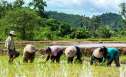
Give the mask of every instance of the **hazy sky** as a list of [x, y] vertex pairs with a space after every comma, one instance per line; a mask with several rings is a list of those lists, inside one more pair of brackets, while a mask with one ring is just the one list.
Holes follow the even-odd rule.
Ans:
[[[56, 11], [60, 12], [64, 12], [70, 14], [78, 14], [83, 15], [84, 13], [87, 17], [88, 16], [96, 15], [104, 13], [109, 12], [119, 13], [119, 4], [122, 2], [126, 2], [126, 0], [44, 0], [47, 2], [47, 6], [46, 10]], [[9, 0], [7, 1], [11, 1], [13, 0]], [[30, 0], [25, 0], [28, 1]]]
[[82, 14], [80, 15], [85, 14], [86, 16], [90, 16], [99, 14], [109, 12], [119, 13], [119, 4], [122, 2], [126, 2], [126, 0], [46, 0], [48, 5], [47, 9], [49, 10], [53, 10], [61, 12], [76, 14]]

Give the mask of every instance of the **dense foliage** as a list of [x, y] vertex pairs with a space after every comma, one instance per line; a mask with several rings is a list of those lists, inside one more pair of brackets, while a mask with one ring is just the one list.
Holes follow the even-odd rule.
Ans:
[[[15, 30], [17, 34], [17, 39], [20, 40], [48, 40], [67, 39], [76, 39], [95, 38], [108, 38], [115, 37], [126, 36], [126, 32], [125, 27], [126, 29], [125, 23], [121, 16], [121, 15], [116, 14], [112, 13], [107, 13], [97, 16], [89, 17], [78, 15], [67, 14], [55, 12], [50, 11], [46, 12], [44, 7], [49, 6], [42, 0], [31, 0], [27, 6], [23, 0], [15, 0], [14, 2], [10, 3], [4, 0], [1, 0], [0, 3], [0, 31], [1, 35], [0, 36], [0, 40], [5, 40], [5, 39], [7, 36], [9, 31], [11, 30]], [[126, 14], [123, 12], [121, 12], [122, 15]]]

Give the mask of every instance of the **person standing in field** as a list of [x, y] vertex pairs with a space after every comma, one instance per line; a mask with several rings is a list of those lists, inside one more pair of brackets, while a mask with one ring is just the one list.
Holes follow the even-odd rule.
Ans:
[[19, 51], [18, 53], [15, 49], [15, 45], [14, 40], [13, 38], [16, 36], [15, 31], [11, 31], [10, 30], [9, 35], [6, 40], [5, 42], [5, 46], [8, 50], [8, 54], [9, 58], [8, 62], [11, 63], [12, 63], [15, 58], [19, 56]]

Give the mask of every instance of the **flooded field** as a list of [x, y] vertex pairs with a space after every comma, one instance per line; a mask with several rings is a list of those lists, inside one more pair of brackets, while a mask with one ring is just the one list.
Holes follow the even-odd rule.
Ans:
[[[63, 55], [61, 58], [61, 62], [58, 64], [52, 63], [49, 61], [50, 62], [45, 62], [45, 58], [41, 57], [42, 56], [37, 56], [35, 59], [34, 63], [30, 63], [26, 64], [22, 62], [22, 56], [21, 56], [15, 60], [13, 64], [8, 64], [8, 57], [5, 55], [1, 55], [0, 58], [0, 77], [103, 77], [126, 77], [126, 65], [122, 63], [120, 68], [116, 68], [114, 64], [112, 64], [112, 67], [108, 67], [105, 65], [96, 65], [90, 66], [89, 62], [90, 58], [85, 56], [84, 55], [83, 64], [67, 64], [66, 59]], [[99, 42], [76, 42], [72, 41], [68, 42], [64, 41], [57, 41], [51, 42], [51, 41], [49, 42], [16, 42], [16, 49], [20, 51], [21, 52], [23, 51], [23, 47], [27, 44], [31, 43], [35, 45], [38, 48], [43, 48], [47, 46], [54, 45], [60, 45], [66, 47], [72, 45], [80, 46], [82, 49], [84, 48], [83, 52], [84, 51], [88, 52], [92, 51], [90, 49], [103, 46], [112, 47], [124, 48], [126, 47], [126, 43], [106, 42], [107, 43]], [[4, 42], [0, 43], [0, 49], [2, 49], [7, 50], [4, 47]], [[126, 61], [126, 57], [122, 55], [120, 61]]]
[[[103, 77], [101, 76], [108, 77], [120, 77], [120, 68], [116, 68], [115, 66], [109, 67], [101, 65], [99, 66], [93, 65], [95, 66], [90, 66], [89, 63], [84, 61], [83, 64], [67, 64], [65, 59], [62, 58], [61, 62], [58, 64], [53, 63], [49, 62], [47, 62], [45, 63], [43, 59], [39, 58], [36, 58], [35, 62], [33, 63], [27, 63], [29, 64], [22, 63], [22, 59], [21, 57], [16, 59], [14, 63], [12, 64], [8, 64], [7, 59], [7, 57], [5, 56], [0, 56], [0, 77]], [[123, 71], [125, 71], [124, 67], [120, 67], [123, 69], [121, 71], [122, 73], [123, 76]]]
[[[23, 49], [26, 44], [31, 44], [35, 45], [38, 49], [42, 49], [48, 46], [57, 45], [63, 46], [65, 48], [68, 46], [78, 46], [82, 49], [80, 50], [86, 54], [84, 55], [91, 55], [92, 52], [94, 48], [105, 46], [108, 47], [116, 47], [122, 50], [121, 53], [123, 52], [123, 54], [126, 54], [126, 42], [92, 42], [78, 41], [17, 41], [16, 44], [16, 49], [22, 53]], [[0, 53], [3, 51], [7, 51], [5, 47], [4, 46], [4, 42], [0, 42]]]
[[[21, 42], [16, 42], [16, 47], [18, 48], [23, 47], [27, 44], [34, 44], [36, 47], [41, 48], [47, 46], [56, 45], [60, 45], [65, 47], [70, 46], [74, 46], [72, 45], [77, 46], [78, 46], [82, 48], [92, 48], [96, 47], [94, 48], [103, 46], [110, 47], [126, 47], [126, 42], [90, 42], [76, 41], [19, 41]], [[4, 42], [0, 42], [0, 48], [4, 48]]]

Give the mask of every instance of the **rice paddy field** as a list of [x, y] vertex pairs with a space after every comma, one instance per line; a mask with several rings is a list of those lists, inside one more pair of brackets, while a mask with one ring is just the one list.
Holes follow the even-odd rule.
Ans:
[[[55, 63], [50, 62], [52, 61], [45, 62], [45, 56], [37, 55], [33, 63], [27, 63], [27, 64], [22, 62], [22, 55], [14, 60], [13, 64], [9, 64], [8, 61], [8, 56], [5, 54], [0, 56], [0, 77], [126, 77], [126, 65], [122, 63], [120, 68], [115, 67], [114, 62], [111, 67], [108, 67], [104, 64], [96, 64], [92, 66], [91, 67], [89, 63], [90, 57], [83, 56], [83, 63], [81, 64], [75, 63], [71, 64], [67, 64], [67, 61], [65, 56], [64, 55], [62, 56], [59, 64]], [[34, 44], [39, 48], [44, 47], [52, 44], [44, 44], [36, 43], [38, 44]], [[22, 51], [24, 45], [20, 44], [18, 45], [17, 43], [17, 50]], [[126, 57], [125, 56], [121, 56], [120, 58], [120, 62], [124, 62], [126, 61]], [[3, 48], [3, 44], [2, 45], [1, 43], [0, 48]]]
[[[60, 64], [52, 63], [50, 61], [48, 62], [44, 62], [44, 60], [40, 58], [36, 58], [34, 62], [35, 63], [30, 63], [26, 64], [22, 62], [22, 58], [20, 57], [16, 59], [15, 60], [13, 64], [9, 64], [7, 60], [8, 60], [7, 56], [0, 56], [0, 77], [103, 77], [101, 76], [106, 77], [120, 77], [120, 73], [121, 69], [119, 68], [117, 68], [113, 65], [112, 67], [108, 67], [104, 65], [96, 65], [90, 66], [89, 63], [84, 61], [83, 64], [76, 64], [78, 63], [72, 64], [67, 64], [66, 60], [61, 60]], [[125, 72], [125, 68], [124, 66], [120, 67], [122, 68], [122, 73], [124, 69]]]

